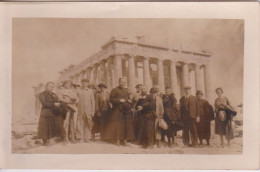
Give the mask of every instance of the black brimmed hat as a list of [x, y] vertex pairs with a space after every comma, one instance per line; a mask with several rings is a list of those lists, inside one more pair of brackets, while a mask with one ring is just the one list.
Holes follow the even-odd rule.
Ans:
[[81, 82], [89, 82], [89, 80], [87, 79], [82, 79]]
[[150, 89], [150, 93], [157, 93], [158, 91], [158, 89], [153, 87], [153, 88]]
[[204, 95], [202, 91], [203, 90], [197, 90], [196, 93], [196, 95], [200, 95], [198, 94], [203, 95]]
[[101, 87], [106, 88], [108, 87], [103, 83], [101, 83], [97, 86], [100, 88], [103, 88]]

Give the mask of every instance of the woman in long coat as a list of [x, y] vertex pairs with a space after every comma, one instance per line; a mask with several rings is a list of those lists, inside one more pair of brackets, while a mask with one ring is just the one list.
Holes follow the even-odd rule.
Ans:
[[165, 131], [164, 132], [166, 135], [168, 139], [168, 146], [171, 147], [173, 142], [174, 142], [174, 137], [177, 131], [182, 129], [181, 124], [181, 118], [180, 114], [177, 109], [177, 99], [176, 99], [174, 94], [172, 92], [171, 94], [171, 89], [168, 87], [166, 87], [165, 92], [167, 93], [162, 96], [162, 98], [164, 109], [164, 119], [168, 126], [168, 129]]
[[203, 145], [203, 139], [205, 139], [207, 143], [207, 145], [210, 145], [210, 143], [209, 141], [211, 133], [209, 132], [211, 131], [210, 126], [210, 120], [211, 122], [214, 118], [214, 112], [213, 108], [206, 99], [202, 99], [203, 93], [201, 90], [197, 90], [196, 94], [197, 98], [198, 112], [200, 116], [200, 120], [197, 124], [197, 128], [198, 136], [200, 143], [200, 145]]
[[151, 94], [147, 96], [145, 100], [141, 102], [139, 102], [137, 107], [140, 112], [141, 110], [143, 117], [143, 125], [140, 136], [143, 140], [143, 142], [142, 142], [144, 147], [152, 148], [155, 140], [157, 144], [157, 147], [160, 147], [161, 130], [158, 125], [158, 121], [163, 118], [163, 112], [164, 112], [161, 98], [157, 95], [157, 91], [155, 88], [151, 88], [150, 91]]
[[42, 105], [39, 122], [38, 129], [38, 138], [42, 139], [44, 145], [47, 145], [49, 139], [54, 138], [52, 137], [58, 136], [58, 129], [56, 126], [55, 115], [59, 115], [60, 111], [61, 112], [59, 108], [60, 108], [61, 104], [59, 102], [57, 95], [53, 93], [54, 87], [54, 83], [52, 82], [47, 82], [45, 87], [45, 91], [43, 92], [39, 95], [39, 99]]
[[221, 145], [223, 148], [224, 146], [223, 136], [225, 135], [228, 142], [228, 145], [230, 145], [230, 140], [233, 139], [232, 123], [231, 123], [233, 114], [234, 115], [236, 115], [236, 113], [233, 109], [230, 102], [227, 97], [223, 96], [223, 92], [222, 88], [218, 88], [217, 87], [216, 92], [218, 96], [215, 100], [215, 110], [216, 114], [215, 123], [215, 133], [220, 135]]

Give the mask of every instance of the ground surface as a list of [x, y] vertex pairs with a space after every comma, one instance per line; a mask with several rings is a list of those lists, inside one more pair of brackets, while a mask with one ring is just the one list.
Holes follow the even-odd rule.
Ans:
[[[243, 149], [242, 142], [242, 123], [235, 124], [234, 120], [234, 132], [235, 138], [231, 142], [231, 146], [228, 147], [227, 145], [223, 148], [219, 146], [220, 144], [219, 135], [212, 135], [211, 141], [211, 147], [204, 146], [197, 148], [187, 147], [183, 147], [182, 140], [180, 136], [176, 139], [177, 146], [170, 148], [167, 146], [167, 142], [162, 144], [161, 148], [157, 148], [156, 146], [152, 149], [144, 149], [137, 145], [128, 143], [126, 146], [117, 146], [113, 144], [102, 142], [97, 140], [89, 143], [81, 143], [73, 144], [69, 143], [65, 145], [60, 143], [57, 143], [52, 139], [49, 146], [43, 146], [40, 140], [33, 140], [32, 137], [36, 134], [37, 128], [37, 123], [25, 124], [17, 124], [13, 125], [12, 132], [12, 149], [13, 153], [40, 154], [103, 154], [118, 154], [116, 153], [125, 154], [188, 154], [241, 154]], [[214, 129], [212, 129], [212, 133], [214, 133]]]

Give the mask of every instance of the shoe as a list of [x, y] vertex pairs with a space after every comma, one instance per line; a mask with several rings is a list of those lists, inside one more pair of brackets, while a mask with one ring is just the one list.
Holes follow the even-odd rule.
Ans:
[[77, 143], [74, 139], [72, 140], [71, 141], [72, 144], [76, 144]]
[[161, 141], [157, 140], [157, 148], [160, 148], [161, 146], [160, 142]]

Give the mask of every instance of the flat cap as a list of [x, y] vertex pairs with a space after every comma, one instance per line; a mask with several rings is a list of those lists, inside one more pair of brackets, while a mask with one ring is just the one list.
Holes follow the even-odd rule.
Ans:
[[203, 90], [197, 90], [196, 93], [196, 95], [200, 95], [198, 94], [203, 95], [204, 95], [202, 91]]
[[102, 88], [107, 88], [107, 87], [104, 83], [100, 83], [98, 86], [99, 88], [104, 87]]
[[134, 87], [137, 88], [142, 87], [142, 84], [138, 84]]
[[157, 93], [158, 91], [158, 89], [153, 87], [153, 88], [150, 89], [150, 93]]
[[67, 84], [68, 83], [73, 84], [71, 80], [66, 80], [63, 82], [63, 86]]
[[89, 82], [89, 80], [87, 79], [82, 79], [81, 82]]
[[185, 86], [182, 88], [187, 89], [191, 89], [191, 87], [189, 86]]

